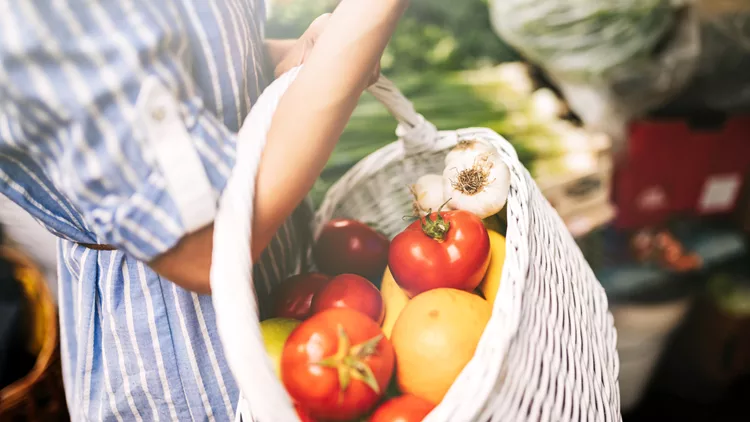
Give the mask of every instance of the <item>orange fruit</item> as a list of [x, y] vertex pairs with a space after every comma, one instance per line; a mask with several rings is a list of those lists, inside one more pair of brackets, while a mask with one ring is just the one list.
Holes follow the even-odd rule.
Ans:
[[396, 375], [399, 388], [402, 392], [413, 394], [436, 404], [440, 402], [467, 363], [471, 360], [484, 329], [491, 316], [491, 307], [488, 302], [477, 295], [456, 289], [440, 288], [421, 293], [410, 300], [401, 313], [393, 328], [391, 339], [397, 362]]

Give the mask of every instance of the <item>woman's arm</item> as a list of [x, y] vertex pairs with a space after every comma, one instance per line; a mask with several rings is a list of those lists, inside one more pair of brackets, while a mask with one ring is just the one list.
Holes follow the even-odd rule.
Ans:
[[[253, 260], [257, 259], [281, 225], [304, 198], [321, 172], [355, 107], [360, 96], [371, 80], [371, 71], [377, 64], [407, 4], [408, 0], [343, 0], [331, 16], [325, 30], [320, 35], [303, 68], [280, 102], [272, 122], [257, 178], [252, 242]], [[209, 279], [212, 245], [212, 226], [182, 238], [179, 244], [150, 263], [155, 271], [185, 288], [203, 293], [210, 292]]]

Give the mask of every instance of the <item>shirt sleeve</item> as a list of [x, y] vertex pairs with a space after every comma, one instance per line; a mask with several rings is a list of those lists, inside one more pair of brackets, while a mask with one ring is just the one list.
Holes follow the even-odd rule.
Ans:
[[0, 95], [13, 127], [8, 142], [22, 148], [46, 173], [57, 189], [73, 203], [99, 243], [111, 245], [147, 262], [171, 248], [186, 234], [205, 226], [213, 221], [219, 197], [234, 164], [236, 135], [205, 107], [189, 71], [191, 64], [187, 35], [172, 1], [137, 0], [133, 1], [103, 0], [76, 8], [64, 2], [8, 2], [0, 21]]

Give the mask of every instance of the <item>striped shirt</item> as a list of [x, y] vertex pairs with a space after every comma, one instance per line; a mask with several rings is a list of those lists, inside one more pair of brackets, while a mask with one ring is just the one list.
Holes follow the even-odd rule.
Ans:
[[[250, 107], [271, 76], [264, 69], [262, 42], [263, 5], [257, 0], [0, 0], [0, 190], [58, 237], [60, 336], [67, 399], [73, 421], [231, 420], [239, 393], [223, 357], [210, 297], [191, 293], [160, 277], [143, 264], [173, 247], [181, 237], [209, 223], [234, 164], [237, 132]], [[288, 251], [299, 234], [291, 218], [281, 229], [254, 270], [261, 298], [275, 282], [300, 269], [298, 257]], [[113, 244], [118, 251], [97, 251], [79, 244]]]

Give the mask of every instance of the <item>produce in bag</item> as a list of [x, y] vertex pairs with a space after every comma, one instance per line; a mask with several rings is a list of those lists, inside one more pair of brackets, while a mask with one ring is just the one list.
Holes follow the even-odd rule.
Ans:
[[588, 0], [572, 2], [568, 0], [491, 0], [490, 15], [495, 30], [503, 39], [544, 70], [562, 91], [571, 109], [577, 113], [588, 127], [606, 133], [619, 143], [624, 142], [626, 126], [629, 121], [666, 102], [681, 90], [694, 74], [700, 51], [699, 24], [692, 0], [618, 0], [610, 1]]
[[[446, 154], [461, 141], [479, 140], [495, 147], [510, 176], [506, 205], [495, 217], [507, 215], [504, 260], [493, 306], [487, 302], [481, 289], [464, 290], [439, 287], [408, 297], [397, 316], [389, 339], [373, 319], [351, 308], [328, 309], [305, 320], [291, 333], [284, 350], [293, 350], [296, 370], [285, 371], [282, 357], [282, 382], [275, 375], [258, 328], [258, 303], [268, 300], [253, 289], [249, 244], [253, 203], [254, 175], [274, 106], [296, 75], [296, 71], [280, 77], [262, 94], [244, 126], [250, 134], [238, 136], [238, 163], [222, 197], [216, 222], [211, 280], [219, 330], [227, 360], [242, 391], [240, 406], [243, 419], [286, 422], [299, 419], [299, 415], [360, 419], [370, 417], [388, 397], [387, 342], [398, 343], [402, 357], [419, 349], [409, 334], [407, 314], [418, 315], [422, 325], [445, 339], [465, 337], [464, 347], [454, 355], [442, 348], [434, 348], [435, 354], [450, 353], [451, 367], [430, 390], [418, 378], [429, 369], [416, 364], [403, 367], [411, 372], [395, 372], [396, 384], [440, 402], [424, 419], [428, 422], [466, 420], [560, 421], [587, 420], [620, 420], [617, 381], [616, 338], [604, 293], [559, 217], [545, 200], [508, 142], [487, 128], [440, 132], [419, 115], [393, 85], [383, 80], [370, 89], [399, 121], [399, 141], [387, 146], [358, 163], [330, 189], [315, 216], [312, 232], [318, 237], [332, 220], [343, 218], [372, 223], [388, 238], [394, 238], [410, 224], [402, 217], [412, 212], [414, 199], [409, 186], [425, 174], [443, 174]], [[473, 217], [471, 226], [489, 240], [484, 220], [464, 209], [430, 214], [422, 218], [443, 225], [451, 213]], [[419, 298], [447, 290], [471, 305], [439, 306]], [[304, 374], [324, 376], [327, 381], [318, 392], [295, 385]], [[311, 335], [318, 329], [336, 344], [323, 352], [322, 343]], [[457, 330], [454, 319], [472, 318], [471, 330]], [[433, 309], [456, 318], [431, 318]], [[349, 392], [340, 389], [344, 382], [359, 386]], [[480, 285], [486, 273], [483, 264], [476, 285]], [[487, 248], [485, 258], [490, 266], [493, 256]], [[389, 299], [381, 291], [387, 314]], [[398, 362], [400, 353], [393, 347], [393, 358]], [[428, 238], [417, 221], [420, 236]]]
[[743, 0], [695, 0], [700, 26], [701, 51], [697, 69], [689, 84], [665, 106], [658, 110], [668, 115], [682, 115], [700, 113], [710, 110], [733, 113], [750, 111], [750, 2]]

